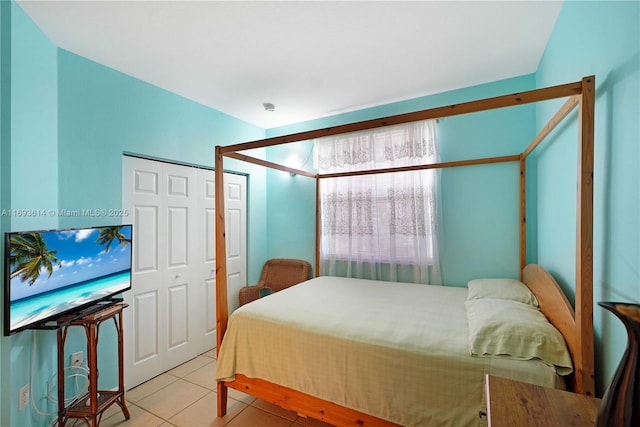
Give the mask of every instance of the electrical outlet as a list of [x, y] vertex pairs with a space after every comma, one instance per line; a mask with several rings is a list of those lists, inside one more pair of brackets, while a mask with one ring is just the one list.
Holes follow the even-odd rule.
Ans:
[[28, 405], [29, 399], [29, 384], [25, 384], [19, 391], [19, 411], [21, 411]]
[[82, 350], [81, 351], [71, 354], [71, 366], [74, 367], [78, 367], [82, 365], [84, 359]]

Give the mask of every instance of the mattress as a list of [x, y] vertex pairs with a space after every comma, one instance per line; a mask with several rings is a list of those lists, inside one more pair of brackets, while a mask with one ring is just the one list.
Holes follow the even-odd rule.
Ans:
[[477, 357], [469, 355], [468, 328], [464, 302], [467, 296], [467, 288], [448, 287], [329, 277], [318, 277], [243, 306], [231, 314], [217, 362], [216, 380], [230, 381], [237, 374], [269, 381], [405, 426], [480, 426], [486, 424], [485, 418], [479, 417], [479, 412], [485, 408], [484, 379], [487, 373], [550, 387], [561, 388], [564, 382], [553, 367], [537, 360], [524, 361], [498, 357]]

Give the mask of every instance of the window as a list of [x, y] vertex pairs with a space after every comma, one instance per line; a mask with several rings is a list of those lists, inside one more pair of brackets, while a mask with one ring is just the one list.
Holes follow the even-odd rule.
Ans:
[[[321, 270], [324, 274], [385, 280], [439, 283], [437, 247], [437, 202], [438, 170], [418, 170], [416, 171], [322, 179], [320, 187], [321, 197]], [[348, 172], [435, 163], [438, 159], [435, 121], [426, 121], [319, 139], [315, 143], [315, 163], [320, 173]]]

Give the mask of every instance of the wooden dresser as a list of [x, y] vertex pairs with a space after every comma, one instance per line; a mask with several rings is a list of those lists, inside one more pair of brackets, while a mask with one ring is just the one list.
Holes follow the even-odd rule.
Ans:
[[509, 427], [513, 426], [524, 427], [565, 427], [569, 426], [582, 427], [593, 427], [597, 416], [600, 400], [579, 394], [539, 386], [494, 376], [486, 375], [487, 418], [489, 427]]

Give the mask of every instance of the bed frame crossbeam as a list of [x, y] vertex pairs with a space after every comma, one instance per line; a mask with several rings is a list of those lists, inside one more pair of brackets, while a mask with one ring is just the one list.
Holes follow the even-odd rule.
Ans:
[[232, 158], [246, 162], [282, 171], [287, 172], [298, 175], [306, 176], [312, 178], [317, 178], [317, 174], [311, 173], [307, 171], [289, 167], [275, 163], [253, 157], [235, 152], [231, 152], [224, 155], [227, 157]]
[[319, 129], [270, 138], [246, 143], [235, 144], [221, 147], [222, 154], [289, 143], [353, 132], [429, 119], [438, 119], [453, 116], [514, 106], [577, 95], [581, 94], [582, 88], [581, 82], [576, 82], [546, 88], [538, 89], [490, 98], [402, 114]]
[[326, 178], [332, 178], [378, 174], [404, 172], [431, 169], [438, 169], [477, 165], [520, 161], [520, 155], [512, 155], [510, 156], [505, 156], [488, 158], [474, 159], [458, 161], [444, 162], [428, 164], [389, 168], [349, 172], [321, 174], [317, 175], [317, 178], [321, 179]]
[[565, 103], [542, 129], [521, 155], [526, 158], [563, 120], [566, 116], [578, 106], [580, 102], [581, 96], [575, 95], [568, 99]]
[[[593, 184], [595, 77], [590, 75], [577, 82], [544, 88], [376, 119], [358, 122], [244, 143], [215, 147], [216, 258], [217, 340], [218, 353], [227, 327], [228, 320], [224, 193], [223, 174], [223, 157], [228, 157], [316, 179], [316, 235], [319, 236], [319, 185], [320, 179], [359, 174], [385, 173], [424, 169], [464, 166], [511, 161], [518, 161], [520, 165], [520, 265], [522, 271], [526, 263], [526, 159], [577, 106], [578, 110], [578, 130], [577, 225], [575, 283], [575, 310], [577, 351], [573, 355], [575, 377], [572, 382], [576, 392], [588, 395], [595, 395], [594, 370], [593, 304]], [[511, 156], [469, 160], [345, 174], [315, 174], [244, 155], [238, 151], [261, 148], [428, 119], [435, 119], [568, 97], [567, 100], [522, 153]], [[218, 382], [218, 416], [222, 417], [226, 413], [227, 387], [242, 389], [246, 386], [246, 382], [237, 384]], [[297, 398], [303, 402], [299, 408], [304, 408], [305, 395], [299, 392]], [[349, 417], [357, 417], [358, 413], [350, 409]], [[316, 249], [316, 266], [319, 266], [319, 253]], [[288, 402], [288, 407], [295, 410], [296, 406]]]

